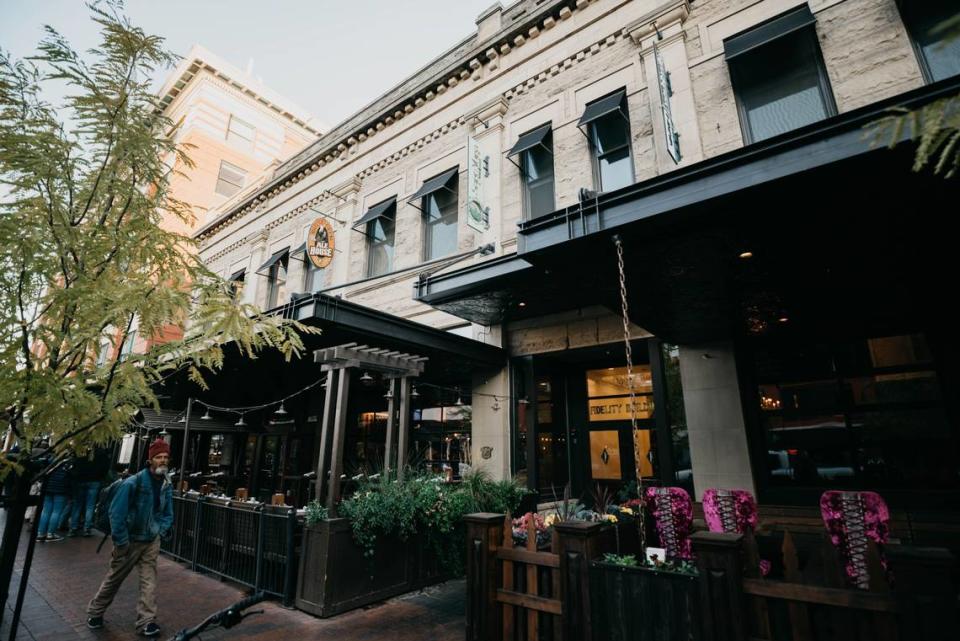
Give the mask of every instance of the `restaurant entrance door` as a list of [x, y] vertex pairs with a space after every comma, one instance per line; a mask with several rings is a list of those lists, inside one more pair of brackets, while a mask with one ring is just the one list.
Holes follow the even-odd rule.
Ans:
[[515, 474], [521, 478], [526, 474], [528, 487], [537, 491], [541, 502], [562, 498], [569, 484], [570, 496], [589, 503], [598, 488], [618, 492], [635, 484], [637, 459], [645, 483], [679, 482], [675, 468], [688, 458], [681, 404], [669, 403], [664, 365], [671, 355], [657, 339], [634, 340], [633, 386], [635, 394], [634, 409], [639, 430], [636, 442], [641, 448], [639, 460], [634, 457], [634, 440], [631, 428], [629, 387], [622, 346], [616, 344], [538, 355], [516, 361], [517, 397], [526, 400], [515, 424]]

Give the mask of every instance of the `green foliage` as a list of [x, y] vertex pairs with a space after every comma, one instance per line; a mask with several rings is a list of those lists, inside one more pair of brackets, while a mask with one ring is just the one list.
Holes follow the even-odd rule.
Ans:
[[307, 525], [314, 525], [328, 518], [328, 509], [316, 500], [311, 500], [305, 507], [305, 521]]
[[395, 536], [404, 540], [417, 533], [427, 536], [442, 564], [454, 574], [463, 573], [464, 530], [463, 516], [477, 512], [515, 512], [527, 491], [511, 481], [491, 481], [483, 471], [473, 471], [458, 484], [443, 483], [441, 477], [411, 474], [401, 481], [384, 474], [362, 479], [354, 495], [340, 504], [340, 515], [350, 520], [354, 539], [368, 557], [373, 556], [378, 536]]
[[[179, 125], [165, 117], [149, 85], [155, 69], [169, 67], [177, 58], [163, 47], [163, 40], [130, 24], [118, 3], [89, 4], [92, 17], [101, 30], [100, 44], [83, 56], [72, 48], [65, 38], [49, 26], [34, 58], [16, 61], [0, 50], [0, 409], [24, 449], [41, 437], [48, 438], [59, 457], [117, 438], [140, 406], [158, 406], [154, 386], [181, 372], [203, 386], [204, 374], [222, 367], [225, 345], [232, 342], [249, 357], [266, 348], [279, 349], [289, 360], [304, 350], [300, 334], [314, 331], [300, 324], [262, 315], [257, 309], [240, 303], [226, 283], [199, 263], [193, 239], [160, 226], [162, 221], [192, 221], [196, 217], [190, 205], [171, 196], [170, 180], [192, 165], [186, 148], [177, 141]], [[97, 359], [106, 344], [113, 352], [130, 337], [154, 338], [170, 327], [185, 327], [185, 337], [121, 359]], [[54, 83], [68, 87], [62, 105], [44, 102], [44, 87]], [[15, 464], [0, 455], [0, 478]]]
[[639, 563], [637, 557], [632, 554], [621, 555], [610, 553], [605, 553], [603, 559], [604, 562], [624, 567], [638, 567]]

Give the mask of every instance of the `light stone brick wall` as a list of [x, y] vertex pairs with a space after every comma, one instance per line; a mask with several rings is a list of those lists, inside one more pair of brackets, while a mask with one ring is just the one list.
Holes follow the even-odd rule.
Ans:
[[[247, 299], [263, 303], [266, 280], [251, 273], [278, 245], [303, 243], [306, 227], [322, 212], [335, 218], [336, 253], [326, 278], [331, 293], [367, 306], [442, 329], [463, 325], [463, 320], [425, 306], [412, 298], [413, 285], [420, 271], [437, 269], [444, 262], [422, 263], [422, 214], [406, 201], [427, 178], [454, 166], [460, 167], [458, 250], [466, 253], [489, 241], [497, 244], [492, 259], [516, 251], [517, 223], [523, 219], [520, 173], [504, 156], [522, 133], [548, 121], [552, 123], [556, 208], [575, 205], [580, 187], [594, 188], [589, 146], [576, 125], [586, 103], [623, 86], [627, 91], [635, 179], [640, 182], [744, 145], [729, 71], [723, 55], [723, 40], [798, 5], [804, 0], [712, 0], [690, 4], [680, 0], [581, 0], [572, 7], [558, 1], [524, 0], [502, 11], [487, 11], [480, 27], [484, 41], [468, 38], [439, 57], [432, 66], [409, 78], [279, 168], [260, 193], [219, 216], [201, 234], [201, 255], [215, 272], [226, 275], [244, 263], [248, 266]], [[916, 88], [922, 81], [919, 66], [893, 0], [810, 0], [820, 47], [840, 113]], [[573, 309], [569, 320], [534, 319], [528, 325], [475, 332], [519, 355], [621, 340], [612, 317]], [[393, 194], [398, 197], [394, 273], [366, 280], [366, 238], [349, 227], [373, 204]], [[491, 152], [491, 167], [500, 185], [491, 201], [491, 230], [479, 233], [466, 225], [467, 141], [472, 134]], [[677, 166], [666, 152], [652, 45], [658, 45], [675, 87], [671, 105], [684, 156]], [[488, 258], [469, 256], [446, 269], [462, 268]], [[518, 25], [539, 16], [518, 33]], [[290, 282], [289, 291], [301, 290], [299, 283]], [[290, 276], [303, 281], [299, 267]]]

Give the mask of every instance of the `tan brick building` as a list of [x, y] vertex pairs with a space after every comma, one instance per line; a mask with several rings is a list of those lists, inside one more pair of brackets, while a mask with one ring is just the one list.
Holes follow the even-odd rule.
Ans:
[[[539, 0], [522, 0], [506, 8], [496, 5], [478, 17], [475, 32], [274, 169], [261, 186], [218, 208], [196, 232], [206, 264], [225, 277], [245, 280], [245, 299], [325, 327], [317, 345], [359, 339], [341, 314], [369, 325], [368, 342], [413, 353], [436, 348], [420, 387], [431, 403], [414, 410], [414, 430], [437, 417], [413, 442], [425, 460], [479, 464], [498, 476], [520, 475], [545, 497], [568, 482], [580, 493], [598, 482], [620, 485], [636, 474], [693, 487], [746, 487], [769, 503], [800, 504], [827, 486], [876, 487], [891, 494], [935, 487], [942, 496], [956, 490], [957, 416], [944, 404], [954, 343], [940, 325], [937, 303], [917, 305], [933, 285], [919, 275], [939, 264], [938, 251], [916, 251], [925, 201], [947, 183], [909, 174], [910, 150], [887, 151], [864, 140], [864, 126], [897, 104], [920, 105], [959, 89], [960, 58], [954, 45], [938, 46], [930, 27], [954, 12], [945, 2], [903, 7], [893, 0]], [[641, 436], [631, 439], [614, 234], [624, 243]], [[359, 465], [377, 451], [382, 389], [352, 405], [347, 450]], [[310, 365], [243, 370], [244, 393], [266, 402], [312, 377]], [[334, 239], [331, 263], [311, 268], [304, 246], [317, 219], [328, 221]], [[310, 406], [291, 430], [308, 453], [282, 477], [311, 469], [317, 411]], [[455, 354], [479, 342], [499, 351], [464, 352], [460, 368]], [[902, 447], [908, 425], [924, 436]], [[230, 405], [225, 386], [208, 398]]]

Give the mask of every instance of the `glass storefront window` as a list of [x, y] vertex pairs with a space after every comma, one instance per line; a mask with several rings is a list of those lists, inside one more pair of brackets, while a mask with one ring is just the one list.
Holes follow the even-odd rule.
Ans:
[[758, 405], [765, 448], [764, 470], [769, 486], [875, 489], [894, 488], [950, 489], [960, 487], [960, 473], [955, 456], [955, 436], [946, 416], [940, 383], [923, 334], [907, 334], [866, 338], [829, 345], [765, 344], [756, 351], [758, 369]]
[[466, 467], [472, 465], [471, 448], [472, 407], [469, 396], [458, 397], [459, 404], [454, 403], [447, 405], [439, 404], [413, 409], [412, 432], [417, 461], [425, 470], [439, 474], [449, 474], [454, 478], [459, 478]]

